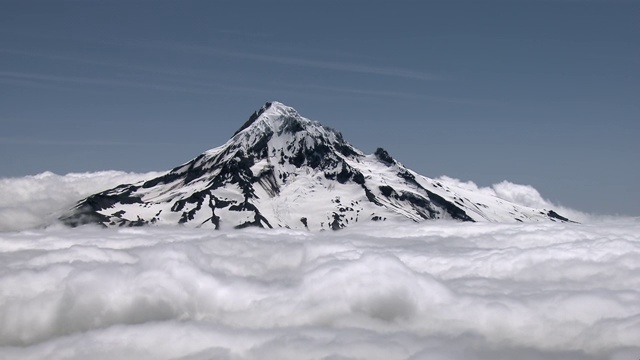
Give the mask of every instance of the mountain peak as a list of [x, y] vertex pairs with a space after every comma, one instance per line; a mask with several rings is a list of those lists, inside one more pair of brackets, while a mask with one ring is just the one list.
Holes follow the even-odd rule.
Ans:
[[[342, 156], [360, 156], [364, 154], [345, 142], [340, 132], [303, 117], [293, 108], [276, 101], [268, 102], [253, 114], [234, 135], [228, 144], [231, 149], [243, 149], [244, 155], [251, 155], [257, 158], [266, 158], [281, 163], [289, 163], [299, 167], [305, 164], [314, 168], [322, 164], [340, 162]], [[216, 153], [219, 149], [213, 149], [208, 153]]]
[[249, 128], [263, 124], [260, 128], [262, 130], [271, 130], [275, 133], [280, 134], [287, 132], [294, 133], [301, 130], [304, 130], [307, 126], [312, 125], [311, 121], [300, 116], [297, 111], [293, 108], [276, 101], [266, 102], [261, 108], [254, 112], [246, 122], [234, 133], [234, 137], [245, 130]]
[[250, 117], [233, 135], [234, 136], [241, 132], [252, 125], [263, 113], [271, 107], [273, 103], [271, 102], [266, 102], [261, 108], [253, 113]]
[[293, 108], [275, 101], [268, 102], [253, 114], [225, 145], [210, 150], [158, 177], [139, 184], [125, 184], [85, 198], [61, 220], [72, 226], [88, 223], [98, 223], [104, 226], [133, 226], [149, 224], [182, 224], [218, 228], [228, 226], [240, 228], [248, 226], [297, 228], [310, 230], [339, 229], [361, 221], [382, 221], [393, 218], [417, 221], [436, 219], [454, 219], [464, 221], [570, 221], [553, 211], [529, 208], [500, 199], [422, 176], [406, 168], [381, 147], [372, 155], [366, 155], [345, 141], [339, 132], [303, 117]]

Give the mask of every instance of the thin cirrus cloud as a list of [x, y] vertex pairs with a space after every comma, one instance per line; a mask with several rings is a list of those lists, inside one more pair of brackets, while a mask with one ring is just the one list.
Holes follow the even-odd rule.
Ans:
[[[277, 85], [263, 87], [257, 86], [244, 86], [234, 85], [209, 79], [201, 75], [197, 76], [193, 75], [188, 71], [181, 71], [177, 69], [147, 68], [143, 70], [136, 67], [129, 68], [161, 75], [150, 81], [143, 78], [137, 81], [97, 77], [82, 77], [67, 75], [56, 75], [36, 73], [0, 71], [0, 82], [11, 85], [49, 90], [62, 90], [75, 91], [76, 87], [86, 85], [106, 87], [123, 87], [156, 91], [204, 95], [223, 95], [233, 91], [243, 94], [247, 92], [273, 94], [275, 88], [281, 87]], [[279, 88], [277, 92], [282, 93], [298, 94], [300, 93]]]
[[0, 144], [11, 145], [58, 145], [62, 146], [69, 145], [88, 145], [92, 146], [109, 145], [109, 146], [116, 145], [122, 145], [122, 143], [115, 142], [95, 141], [61, 141], [47, 139], [27, 138], [21, 138], [13, 137], [9, 138], [5, 137], [0, 137]]
[[[175, 44], [171, 43], [132, 43], [119, 45], [146, 47], [152, 47], [157, 49], [179, 51], [237, 58], [277, 64], [328, 70], [384, 76], [425, 81], [442, 80], [441, 76], [430, 73], [408, 69], [386, 66], [374, 66], [365, 64], [349, 62], [327, 61], [284, 56], [277, 56], [258, 53], [240, 52], [205, 46]], [[113, 67], [122, 67], [144, 71], [156, 72], [156, 70], [145, 67], [138, 67], [127, 64], [121, 64], [54, 54], [40, 53], [4, 48], [0, 52], [8, 54], [43, 58], [47, 59]], [[166, 70], [161, 72], [166, 74]]]
[[[44, 59], [48, 61], [64, 62], [131, 71], [148, 74], [150, 78], [143, 77], [138, 80], [112, 78], [33, 73], [34, 72], [0, 71], [0, 82], [15, 85], [42, 88], [63, 88], [65, 84], [69, 86], [85, 85], [104, 86], [116, 86], [154, 90], [200, 94], [221, 94], [227, 91], [244, 91], [273, 93], [275, 86], [282, 93], [289, 92], [280, 85], [273, 85], [268, 88], [235, 86], [219, 79], [209, 79], [200, 71], [185, 69], [129, 64], [42, 52], [37, 52], [6, 48], [2, 48], [0, 52], [10, 55]], [[159, 43], [124, 43], [117, 46], [142, 47], [151, 47], [157, 50], [168, 50], [178, 52], [187, 52], [244, 59], [260, 62], [310, 68], [419, 80], [439, 80], [439, 77], [429, 73], [394, 67], [382, 67], [346, 62], [325, 61], [293, 57], [267, 55], [258, 53], [237, 52], [212, 47]], [[417, 98], [431, 101], [483, 105], [488, 105], [482, 101], [434, 96], [425, 96], [399, 92], [317, 86], [315, 89], [354, 95], [366, 95], [403, 98]]]
[[395, 67], [373, 66], [365, 64], [346, 62], [328, 61], [295, 57], [269, 55], [267, 54], [232, 51], [208, 46], [190, 45], [186, 45], [170, 43], [157, 43], [155, 44], [139, 44], [139, 46], [151, 46], [157, 48], [219, 56], [223, 56], [244, 59], [277, 64], [319, 69], [333, 70], [343, 72], [359, 73], [426, 81], [441, 80], [441, 77], [429, 73], [413, 70]]
[[26, 51], [7, 48], [0, 48], [0, 53], [4, 53], [10, 55], [33, 58], [43, 59], [60, 63], [80, 64], [89, 65], [105, 69], [108, 68], [122, 69], [136, 72], [140, 72], [166, 76], [170, 78], [186, 78], [200, 79], [202, 76], [202, 72], [196, 70], [186, 69], [153, 66], [149, 64], [141, 65], [134, 65], [130, 63], [125, 63], [114, 61], [97, 60], [87, 58], [80, 56], [71, 56], [42, 52]]
[[428, 95], [415, 92], [409, 92], [382, 90], [376, 90], [341, 87], [316, 85], [310, 84], [299, 85], [291, 84], [281, 84], [290, 88], [298, 89], [324, 91], [330, 93], [338, 93], [354, 95], [372, 96], [386, 98], [394, 98], [420, 100], [432, 102], [447, 103], [464, 105], [487, 106], [500, 106], [504, 104], [496, 101], [481, 100], [453, 97]]
[[90, 77], [84, 77], [61, 75], [55, 75], [35, 73], [6, 71], [0, 71], [0, 81], [12, 82], [19, 81], [23, 81], [22, 85], [29, 86], [34, 82], [33, 86], [38, 86], [38, 82], [68, 84], [93, 85], [140, 88], [174, 92], [180, 92], [202, 94], [219, 94], [220, 90], [211, 89], [205, 88], [200, 85], [194, 85], [188, 86], [136, 81]]
[[181, 143], [176, 142], [155, 142], [151, 143], [141, 142], [108, 141], [96, 139], [74, 140], [57, 140], [37, 138], [19, 137], [0, 137], [0, 144], [13, 145], [41, 145], [64, 146], [135, 146], [159, 145], [168, 146], [176, 146]]

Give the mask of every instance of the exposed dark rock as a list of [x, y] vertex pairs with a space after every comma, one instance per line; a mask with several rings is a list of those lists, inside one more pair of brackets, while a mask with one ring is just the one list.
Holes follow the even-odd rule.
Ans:
[[336, 146], [336, 150], [338, 150], [343, 156], [348, 157], [358, 156], [358, 153], [354, 151], [354, 149], [350, 146], [345, 143], [338, 143]]
[[272, 136], [273, 136], [273, 132], [266, 133], [254, 144], [248, 150], [249, 153], [258, 158], [264, 158], [268, 156], [268, 143]]
[[248, 120], [241, 126], [241, 128], [236, 131], [233, 135], [234, 136], [252, 125], [259, 117], [261, 115], [268, 109], [270, 108], [272, 104], [271, 102], [267, 102], [262, 108], [252, 114]]
[[104, 193], [97, 194], [90, 196], [85, 200], [86, 204], [90, 205], [93, 209], [105, 209], [113, 207], [113, 205], [118, 204], [127, 204], [142, 203], [141, 197], [132, 196], [131, 193], [133, 191], [128, 190], [120, 194], [112, 194]]
[[210, 194], [206, 191], [202, 191], [194, 193], [186, 199], [177, 202], [181, 204], [176, 207], [177, 203], [172, 207], [172, 211], [177, 211], [173, 209], [180, 207], [180, 211], [184, 207], [186, 203], [194, 203], [197, 205], [192, 209], [182, 213], [178, 223], [183, 224], [194, 219], [195, 215], [202, 207], [203, 202], [205, 197]]
[[330, 224], [331, 229], [334, 230], [339, 230], [345, 227], [345, 226], [342, 222], [342, 217], [344, 217], [345, 216], [334, 212], [333, 215], [333, 220]]
[[552, 218], [560, 220], [565, 222], [569, 222], [571, 221], [567, 218], [560, 215], [554, 211], [552, 210], [551, 210], [546, 214], [551, 218]]
[[385, 185], [381, 186], [379, 188], [381, 192], [385, 197], [389, 197], [393, 195], [397, 195], [395, 190], [392, 187]]
[[348, 170], [346, 164], [343, 163], [341, 172], [337, 174], [336, 179], [339, 183], [343, 184], [347, 182], [351, 178], [352, 174], [352, 172]]
[[68, 226], [75, 227], [87, 224], [98, 224], [103, 227], [107, 227], [110, 222], [110, 217], [99, 213], [94, 210], [90, 205], [84, 204], [83, 205], [74, 209], [74, 212], [67, 216], [60, 217], [61, 222]]
[[65, 224], [74, 227], [90, 223], [97, 223], [105, 226], [111, 222], [110, 217], [99, 213], [97, 211], [111, 208], [117, 204], [129, 204], [142, 203], [141, 197], [133, 196], [132, 193], [139, 188], [129, 184], [118, 186], [112, 190], [92, 195], [77, 204], [71, 214], [61, 217], [60, 220]]
[[249, 222], [246, 222], [242, 224], [236, 226], [235, 228], [240, 229], [253, 226], [257, 227], [266, 228], [272, 229], [273, 227], [269, 222], [254, 206], [254, 220]]
[[137, 215], [137, 220], [133, 221], [127, 223], [127, 226], [132, 227], [138, 227], [143, 226], [148, 224], [148, 222], [138, 216]]
[[412, 193], [403, 191], [399, 199], [402, 201], [408, 201], [413, 207], [420, 217], [424, 219], [435, 219], [437, 214], [436, 210], [434, 210], [429, 201], [423, 197], [416, 195]]
[[248, 211], [254, 213], [254, 217], [253, 221], [249, 221], [242, 224], [236, 226], [236, 228], [240, 229], [252, 226], [266, 228], [264, 227], [273, 228], [267, 219], [263, 216], [255, 205], [245, 200], [245, 202], [238, 204], [230, 206], [229, 209], [231, 211]]
[[415, 176], [407, 171], [402, 171], [397, 174], [408, 182], [407, 183], [414, 185], [418, 189], [426, 193], [426, 194], [433, 204], [441, 208], [444, 208], [451, 217], [458, 220], [474, 222], [474, 220], [469, 217], [464, 210], [460, 208], [454, 204], [448, 201], [439, 195], [428, 190], [423, 187], [415, 180]]
[[294, 134], [305, 130], [305, 126], [297, 119], [293, 117], [287, 117], [284, 121], [283, 125], [282, 125], [280, 133], [283, 134], [285, 133]]
[[143, 182], [142, 188], [150, 188], [156, 186], [160, 184], [169, 184], [183, 177], [185, 175], [175, 172], [173, 172], [177, 170], [175, 169], [170, 172], [162, 176], [149, 180], [144, 183]]
[[434, 204], [440, 207], [445, 209], [453, 219], [465, 221], [474, 222], [474, 220], [467, 215], [465, 211], [446, 200], [442, 197], [430, 191], [425, 190], [430, 198]]
[[188, 184], [194, 180], [201, 178], [202, 176], [206, 174], [206, 170], [201, 166], [197, 166], [204, 156], [205, 155], [201, 155], [191, 161], [184, 175], [184, 185]]
[[368, 200], [378, 206], [383, 206], [373, 193], [372, 193], [370, 189], [369, 189], [365, 186], [363, 186], [365, 193], [366, 196]]
[[336, 162], [333, 156], [331, 156], [332, 151], [330, 147], [323, 143], [319, 143], [310, 148], [307, 148], [300, 143], [300, 149], [293, 157], [289, 159], [289, 162], [299, 168], [306, 163], [306, 165], [314, 169], [320, 169], [331, 168]]
[[377, 148], [374, 154], [378, 160], [389, 166], [394, 165], [395, 161], [384, 148]]
[[208, 191], [199, 191], [201, 192], [196, 192], [192, 194], [188, 197], [184, 199], [179, 200], [174, 203], [171, 209], [172, 212], [178, 212], [182, 210], [185, 206], [188, 203], [201, 205], [203, 201], [205, 196], [209, 195]]
[[398, 176], [404, 179], [409, 183], [411, 183], [419, 186], [416, 181], [414, 175], [405, 170], [398, 172]]
[[253, 174], [250, 168], [254, 165], [254, 160], [253, 156], [246, 156], [242, 150], [239, 150], [234, 158], [227, 162], [223, 163], [218, 174], [209, 184], [208, 189], [212, 190], [222, 187], [228, 183], [233, 184], [237, 184], [246, 198], [254, 198], [255, 194], [252, 186]]
[[364, 185], [365, 183], [365, 179], [363, 174], [356, 170], [355, 169], [352, 176], [352, 180], [356, 183], [360, 185]]
[[295, 156], [289, 159], [289, 163], [290, 163], [296, 166], [296, 168], [299, 168], [304, 164], [305, 160], [305, 155], [302, 151], [295, 153]]
[[274, 170], [272, 166], [271, 166], [264, 169], [253, 181], [260, 184], [270, 197], [274, 197], [278, 195], [280, 191], [279, 186], [274, 174]]

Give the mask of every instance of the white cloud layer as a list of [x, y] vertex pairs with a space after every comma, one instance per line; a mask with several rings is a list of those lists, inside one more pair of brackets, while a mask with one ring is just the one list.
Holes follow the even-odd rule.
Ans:
[[555, 204], [548, 200], [543, 198], [537, 189], [529, 185], [524, 185], [512, 183], [508, 181], [504, 181], [494, 184], [489, 187], [480, 187], [471, 181], [464, 181], [446, 176], [442, 176], [437, 179], [438, 180], [452, 184], [462, 188], [498, 197], [511, 202], [533, 208], [541, 208], [552, 209], [564, 216], [574, 221], [581, 222], [592, 222], [617, 221], [622, 218], [618, 216], [611, 216], [590, 214]]
[[[640, 359], [640, 222], [636, 219], [621, 219], [583, 224], [507, 224], [440, 222], [368, 224], [336, 232], [313, 233], [276, 230], [210, 231], [178, 227], [159, 227], [127, 229], [69, 228], [58, 225], [41, 228], [84, 196], [123, 183], [151, 177], [156, 174], [103, 173], [59, 175], [47, 173], [25, 178], [0, 179], [0, 359], [439, 359], [491, 360], [496, 359], [621, 360]], [[505, 182], [486, 188], [448, 178], [463, 186], [533, 207], [554, 207], [531, 187]]]
[[[0, 178], [0, 232], [7, 231], [17, 231], [47, 226], [53, 224], [62, 213], [74, 206], [76, 202], [89, 195], [126, 183], [133, 183], [158, 176], [160, 172], [138, 173], [131, 173], [116, 171], [103, 171], [90, 173], [75, 173], [64, 175], [59, 175], [49, 172], [45, 172], [37, 175], [15, 178]], [[506, 181], [487, 187], [478, 187], [475, 183], [442, 176], [439, 180], [464, 188], [496, 196], [521, 205], [538, 208], [549, 208], [555, 210], [562, 215], [579, 222], [616, 221], [618, 217], [592, 215], [557, 205], [543, 198], [536, 189], [528, 185], [514, 184]]]
[[377, 224], [334, 232], [311, 233], [277, 230], [252, 230], [220, 232], [185, 228], [100, 229], [89, 227], [70, 229], [60, 227], [0, 234], [0, 359], [102, 359], [113, 358], [158, 359], [582, 359], [637, 359], [640, 355], [640, 222], [625, 222], [594, 225], [562, 224], [471, 224], [440, 222], [416, 224]]
[[48, 172], [42, 173], [37, 175], [17, 178], [0, 178], [0, 231], [13, 231], [39, 227], [51, 224], [62, 212], [71, 208], [79, 200], [94, 193], [125, 183], [131, 183], [156, 176], [160, 174], [155, 172], [140, 174], [115, 171], [101, 171], [103, 172], [67, 174], [63, 176]]

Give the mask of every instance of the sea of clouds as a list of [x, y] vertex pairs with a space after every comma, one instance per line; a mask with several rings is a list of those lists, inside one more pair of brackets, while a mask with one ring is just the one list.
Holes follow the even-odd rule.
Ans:
[[[640, 358], [640, 221], [620, 218], [576, 224], [545, 223], [507, 224], [442, 222], [408, 223], [378, 223], [362, 225], [335, 232], [247, 229], [240, 231], [218, 231], [173, 227], [103, 229], [89, 226], [70, 230], [54, 223], [52, 215], [72, 206], [79, 198], [117, 184], [146, 178], [155, 174], [102, 173], [59, 176], [49, 173], [23, 178], [0, 180], [0, 359], [472, 359], [587, 359], [636, 360]], [[513, 201], [539, 201], [530, 187], [504, 183], [479, 191], [492, 191]]]
[[37, 175], [15, 178], [0, 178], [0, 231], [14, 231], [34, 228], [52, 224], [65, 211], [73, 207], [76, 202], [90, 195], [124, 183], [133, 183], [160, 175], [162, 173], [152, 172], [140, 174], [115, 171], [104, 171], [89, 173], [73, 173], [65, 175], [58, 175], [51, 172], [45, 172]]

